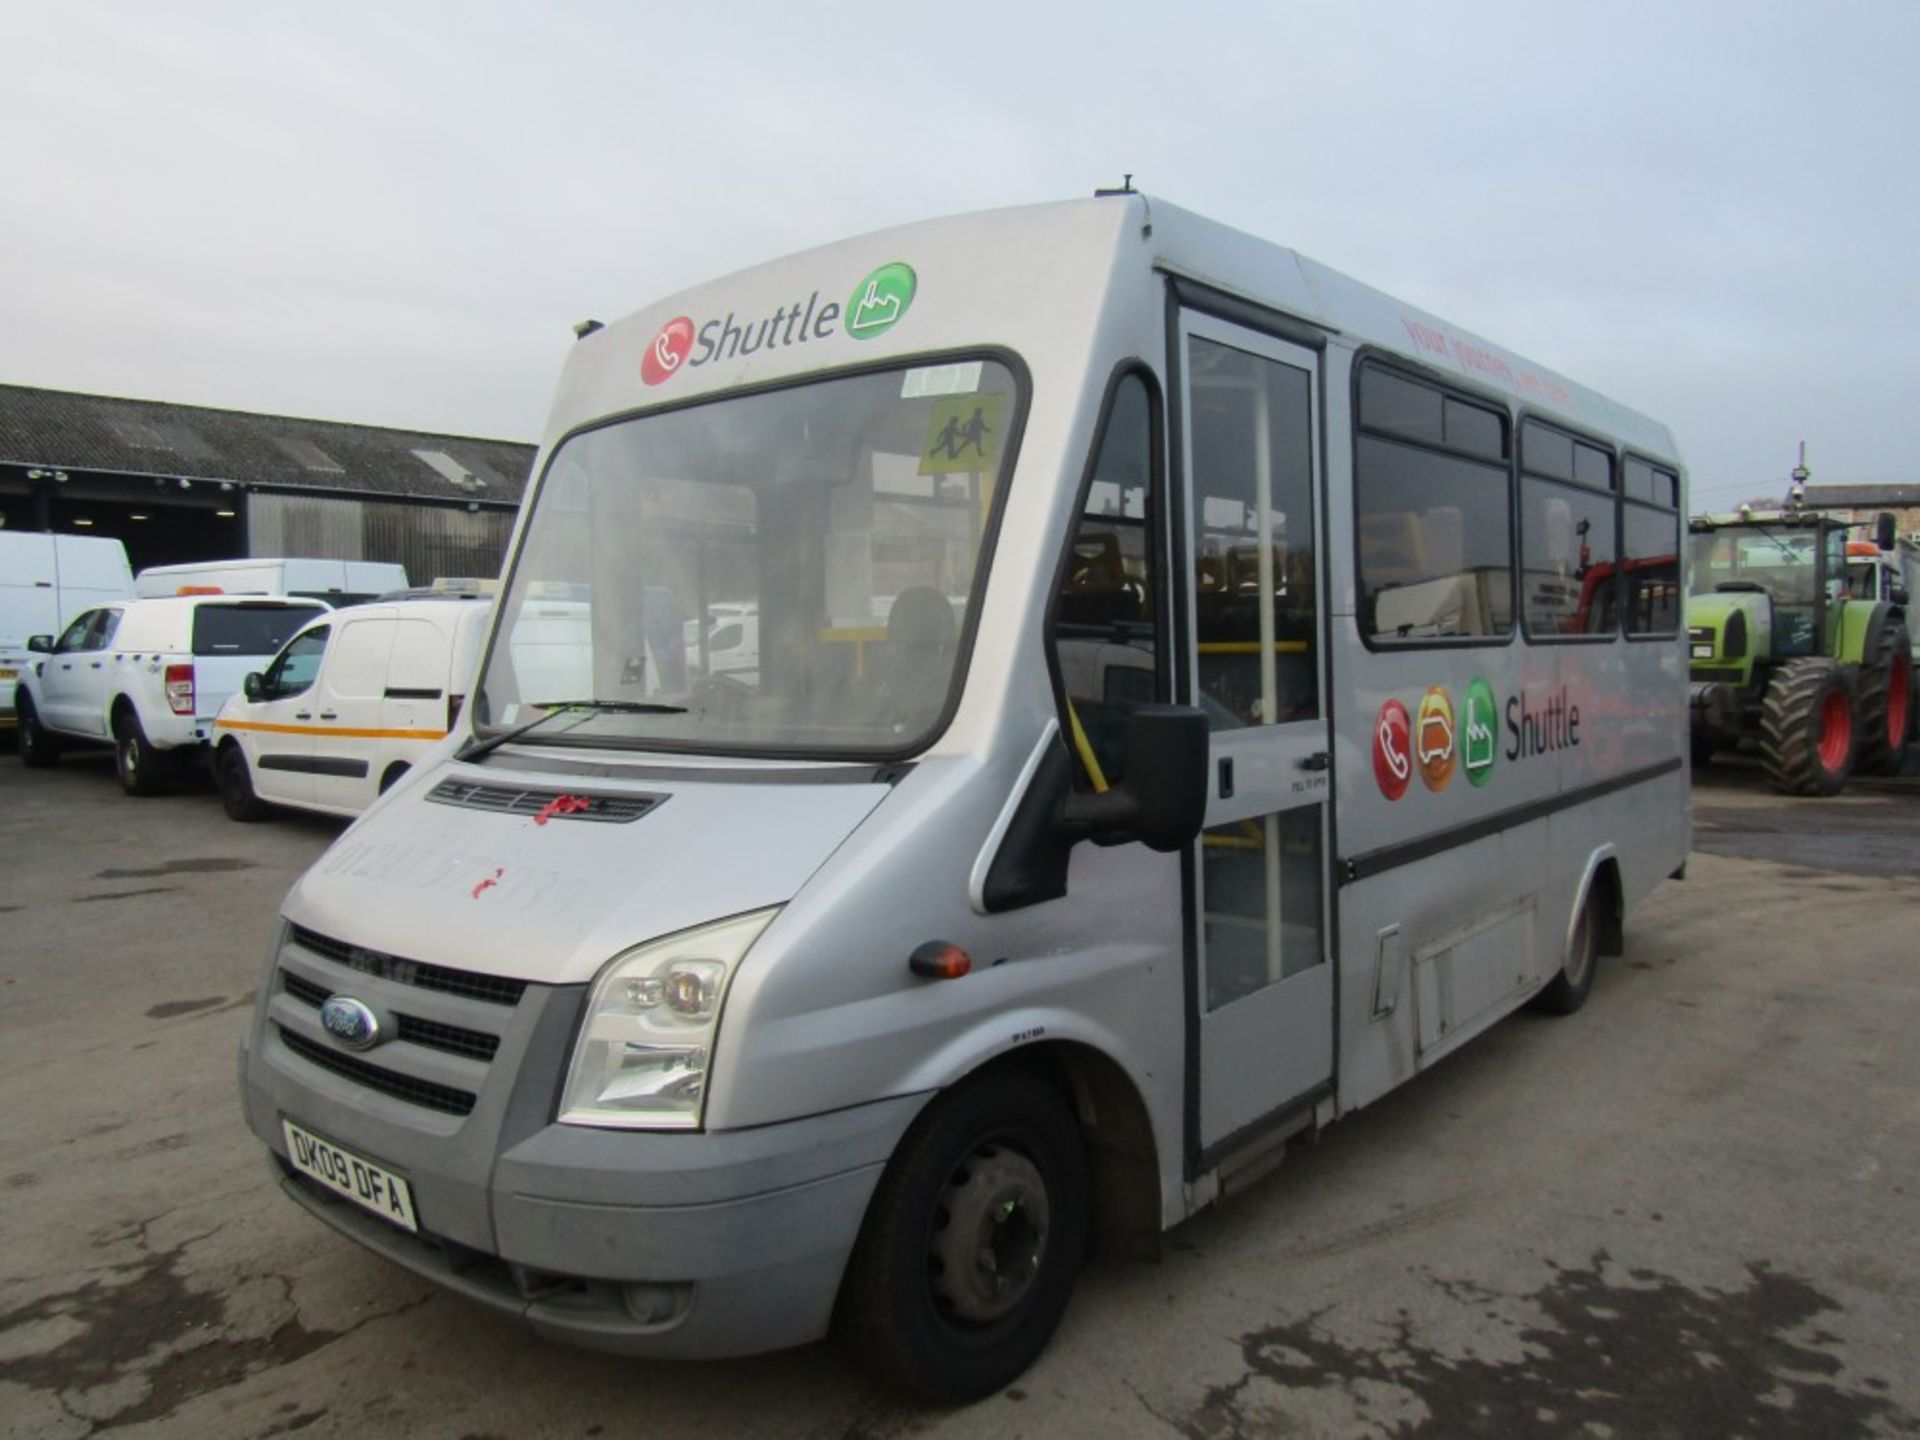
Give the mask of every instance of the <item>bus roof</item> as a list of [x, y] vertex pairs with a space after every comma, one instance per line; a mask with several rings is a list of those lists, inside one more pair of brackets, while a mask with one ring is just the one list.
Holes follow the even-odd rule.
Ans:
[[[913, 352], [1005, 345], [1035, 365], [1085, 360], [1110, 298], [1129, 294], [1137, 304], [1155, 273], [1189, 280], [1406, 360], [1665, 460], [1679, 459], [1666, 426], [1471, 332], [1285, 248], [1139, 193], [956, 215], [859, 236], [753, 267], [671, 296], [584, 337], [571, 354], [548, 428], [547, 443], [583, 423], [699, 394]], [[906, 271], [904, 305], [914, 310], [913, 324], [886, 322], [855, 334], [849, 325], [861, 288], [887, 271]]]

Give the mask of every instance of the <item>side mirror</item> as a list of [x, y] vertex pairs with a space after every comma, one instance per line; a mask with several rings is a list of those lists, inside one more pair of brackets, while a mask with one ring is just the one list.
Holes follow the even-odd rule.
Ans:
[[250, 672], [243, 678], [243, 693], [249, 702], [258, 703], [266, 699], [266, 686], [263, 676], [260, 672]]
[[1127, 733], [1128, 779], [1100, 794], [1069, 794], [1061, 804], [1058, 819], [1063, 838], [1107, 840], [1133, 839], [1161, 852], [1177, 851], [1197, 836], [1203, 824], [1208, 791], [1209, 731], [1205, 713], [1196, 708], [1171, 705], [1141, 705], [1130, 714]]
[[51, 635], [41, 634], [29, 637], [26, 642], [26, 648], [29, 652], [45, 654], [51, 654], [54, 650], [54, 641]]
[[1903, 585], [1896, 582], [1889, 587], [1888, 598], [1891, 604], [1902, 607], [1908, 606], [1910, 597], [1908, 589]]
[[1875, 538], [1878, 548], [1885, 553], [1896, 549], [1897, 537], [1897, 518], [1893, 512], [1883, 511], [1877, 515], [1875, 529]]

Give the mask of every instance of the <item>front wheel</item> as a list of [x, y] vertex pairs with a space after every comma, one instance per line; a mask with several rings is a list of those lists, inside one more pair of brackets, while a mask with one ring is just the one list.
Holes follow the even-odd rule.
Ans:
[[980, 1399], [1016, 1379], [1042, 1351], [1063, 1313], [1087, 1244], [1089, 1197], [1084, 1143], [1077, 1121], [1061, 1095], [1039, 1079], [1005, 1070], [965, 1084], [933, 1101], [911, 1128], [878, 1186], [842, 1287], [837, 1327], [859, 1362], [884, 1382], [921, 1400], [951, 1404]]
[[148, 740], [136, 714], [130, 709], [123, 709], [115, 716], [114, 725], [116, 773], [125, 793], [131, 796], [147, 796], [159, 793], [163, 785], [163, 761], [159, 753]]
[[243, 823], [252, 823], [267, 818], [270, 807], [258, 798], [251, 781], [250, 772], [244, 752], [239, 744], [230, 742], [218, 752], [214, 768], [216, 785], [223, 807], [231, 820]]
[[1787, 662], [1775, 674], [1762, 701], [1760, 743], [1763, 768], [1768, 783], [1780, 793], [1805, 796], [1830, 796], [1840, 792], [1854, 769], [1856, 748], [1854, 692], [1846, 671], [1832, 658], [1805, 657]]
[[23, 692], [17, 698], [18, 748], [23, 765], [32, 768], [43, 768], [53, 765], [60, 756], [60, 743], [41, 723], [32, 700]]

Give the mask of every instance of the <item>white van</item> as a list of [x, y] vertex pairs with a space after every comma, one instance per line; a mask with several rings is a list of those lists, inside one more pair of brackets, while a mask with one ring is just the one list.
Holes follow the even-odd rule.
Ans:
[[[990, 1394], [1036, 1358], [1062, 1314], [1085, 1253], [1153, 1254], [1164, 1231], [1273, 1168], [1287, 1143], [1372, 1103], [1526, 1004], [1570, 1013], [1625, 940], [1623, 917], [1686, 862], [1690, 816], [1680, 549], [1685, 475], [1666, 427], [1470, 332], [1278, 246], [1134, 193], [907, 226], [785, 258], [674, 296], [578, 341], [562, 375], [475, 687], [446, 750], [369, 808], [287, 895], [241, 1059], [244, 1110], [288, 1196], [339, 1232], [550, 1337], [676, 1362], [805, 1344], [836, 1326], [889, 1383], [944, 1402]], [[720, 600], [755, 603], [758, 660], [751, 685], [689, 657], [686, 622]]]
[[330, 559], [264, 557], [155, 566], [144, 569], [135, 578], [135, 594], [145, 598], [201, 593], [289, 595], [322, 599], [334, 606], [357, 604], [410, 587], [404, 566], [397, 563]]
[[430, 753], [456, 722], [474, 673], [493, 601], [477, 599], [424, 599], [352, 607], [318, 619], [292, 638], [266, 669], [245, 676], [242, 692], [229, 698], [215, 721], [214, 777], [228, 815], [239, 822], [264, 818], [270, 803], [338, 815], [356, 815]]
[[329, 608], [322, 602], [276, 597], [196, 595], [163, 599], [133, 599], [84, 611], [58, 636], [34, 635], [27, 645], [38, 657], [21, 675], [15, 689], [21, 758], [30, 768], [53, 764], [68, 740], [113, 744], [119, 781], [130, 796], [158, 793], [169, 776], [200, 755], [210, 740], [214, 718], [246, 675], [277, 653], [294, 631]]
[[17, 681], [30, 662], [25, 642], [34, 634], [60, 634], [80, 611], [132, 595], [133, 581], [123, 543], [114, 538], [32, 532], [0, 531], [0, 731], [11, 731], [17, 722], [13, 699]]

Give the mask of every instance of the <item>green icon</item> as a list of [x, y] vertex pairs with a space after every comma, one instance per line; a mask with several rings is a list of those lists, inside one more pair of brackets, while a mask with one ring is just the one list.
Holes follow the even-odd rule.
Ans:
[[1477, 787], [1485, 784], [1493, 772], [1497, 755], [1497, 712], [1492, 690], [1484, 678], [1475, 678], [1466, 689], [1460, 718], [1462, 765], [1471, 784]]
[[914, 270], [904, 263], [894, 262], [876, 269], [857, 285], [848, 302], [846, 329], [856, 339], [873, 338], [890, 329], [906, 312], [914, 299], [917, 281]]

